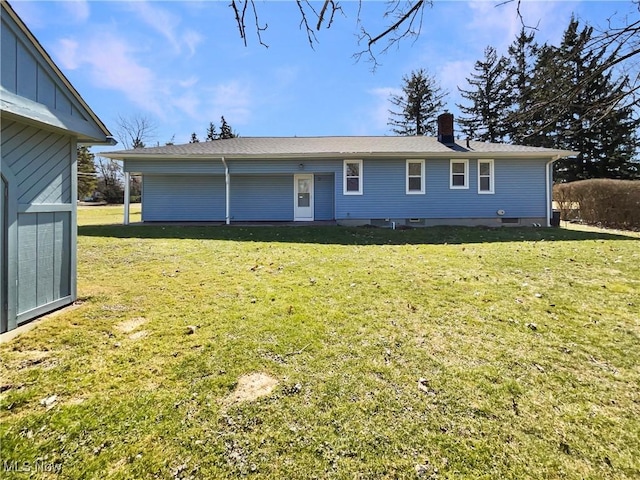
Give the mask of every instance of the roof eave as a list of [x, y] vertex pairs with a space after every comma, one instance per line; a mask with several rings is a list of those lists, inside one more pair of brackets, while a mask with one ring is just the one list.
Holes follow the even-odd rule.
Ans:
[[475, 151], [459, 152], [345, 152], [310, 153], [274, 154], [180, 154], [163, 153], [104, 152], [99, 155], [116, 160], [138, 159], [143, 160], [219, 160], [223, 158], [230, 160], [250, 160], [266, 158], [271, 159], [295, 159], [306, 158], [310, 159], [339, 158], [417, 158], [485, 158], [489, 159], [502, 158], [551, 158], [555, 160], [566, 157], [577, 156], [578, 152], [559, 150], [554, 150], [546, 152], [480, 152]]

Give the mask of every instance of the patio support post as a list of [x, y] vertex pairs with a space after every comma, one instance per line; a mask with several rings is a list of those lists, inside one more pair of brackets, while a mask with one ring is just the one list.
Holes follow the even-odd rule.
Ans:
[[130, 209], [130, 173], [125, 171], [124, 190], [124, 218], [123, 225], [129, 225]]
[[229, 169], [224, 157], [220, 157], [225, 168], [225, 224], [228, 225], [230, 224], [230, 176]]

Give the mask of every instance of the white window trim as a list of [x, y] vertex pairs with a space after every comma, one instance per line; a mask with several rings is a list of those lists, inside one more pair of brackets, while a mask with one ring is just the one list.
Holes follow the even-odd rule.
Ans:
[[[478, 194], [494, 194], [495, 175], [494, 174], [494, 159], [479, 159], [478, 162]], [[490, 180], [490, 190], [481, 190], [481, 183], [480, 164], [483, 163], [488, 163], [490, 166], [489, 178]]]
[[[358, 159], [356, 160], [344, 160], [343, 165], [343, 195], [363, 195], [363, 160]], [[358, 181], [359, 191], [347, 191], [347, 164], [352, 164], [355, 163], [359, 164], [359, 183]]]
[[[450, 159], [450, 173], [449, 177], [450, 181], [450, 189], [469, 189], [469, 159]], [[464, 186], [457, 186], [453, 184], [453, 163], [463, 163], [465, 167], [464, 176]]]
[[[406, 159], [406, 194], [411, 195], [425, 194], [425, 161], [421, 159]], [[420, 168], [421, 190], [409, 190], [409, 181], [410, 177], [409, 172], [409, 165], [412, 163], [416, 163], [420, 164]], [[412, 177], [417, 177], [417, 175], [413, 175]]]

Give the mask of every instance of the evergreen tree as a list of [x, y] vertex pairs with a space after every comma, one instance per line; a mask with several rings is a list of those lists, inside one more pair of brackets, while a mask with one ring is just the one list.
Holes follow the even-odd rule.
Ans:
[[391, 116], [388, 123], [393, 133], [400, 135], [436, 135], [436, 121], [438, 114], [442, 111], [447, 92], [443, 91], [434, 78], [423, 69], [411, 72], [409, 76], [405, 75], [402, 79], [403, 83], [401, 95], [390, 95], [390, 102], [398, 109], [389, 111]]
[[221, 123], [220, 130], [219, 139], [228, 139], [237, 137], [237, 134], [233, 132], [232, 128], [231, 127], [226, 121], [223, 115], [221, 118]]
[[199, 143], [199, 140], [196, 133], [194, 131], [191, 135], [191, 137], [189, 143]]
[[212, 122], [210, 122], [209, 127], [208, 126], [206, 137], [206, 141], [211, 141], [216, 140], [219, 138], [219, 134], [217, 133], [215, 124]]
[[508, 70], [510, 94], [509, 98], [510, 110], [505, 124], [507, 136], [514, 144], [525, 144], [533, 133], [532, 123], [534, 119], [525, 117], [526, 112], [530, 112], [533, 104], [533, 84], [536, 62], [540, 49], [535, 40], [535, 32], [527, 33], [524, 26], [513, 43], [508, 48]]
[[469, 137], [476, 140], [488, 142], [503, 142], [506, 134], [506, 117], [510, 102], [509, 97], [507, 67], [507, 60], [503, 57], [498, 58], [495, 48], [488, 46], [484, 53], [484, 59], [475, 62], [474, 71], [467, 80], [472, 89], [464, 90], [458, 87], [462, 97], [470, 102], [470, 106], [458, 105], [463, 115], [458, 120], [463, 132]]
[[88, 147], [84, 146], [79, 146], [77, 149], [77, 167], [78, 183], [77, 187], [78, 199], [82, 199], [86, 197], [91, 197], [96, 189], [97, 185], [97, 176], [94, 161], [94, 154], [90, 152]]
[[612, 62], [611, 55], [605, 49], [595, 50], [590, 47], [594, 28], [588, 26], [580, 29], [578, 20], [572, 18], [565, 32], [560, 47], [544, 47], [539, 58], [534, 81], [536, 101], [537, 105], [544, 105], [545, 117], [540, 116], [540, 137], [536, 142], [546, 146], [575, 150], [580, 153], [576, 158], [562, 159], [555, 163], [556, 180], [571, 181], [589, 178], [632, 178], [638, 175], [637, 163], [632, 160], [639, 143], [637, 134], [640, 121], [635, 115], [633, 104], [622, 102], [628, 87], [628, 77], [614, 77], [613, 71], [605, 67]]

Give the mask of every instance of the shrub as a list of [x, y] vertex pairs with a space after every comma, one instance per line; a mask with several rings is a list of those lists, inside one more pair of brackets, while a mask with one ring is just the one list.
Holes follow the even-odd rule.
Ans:
[[586, 180], [554, 185], [553, 190], [553, 196], [559, 207], [562, 220], [571, 220], [578, 219], [583, 222], [608, 227], [626, 229], [635, 229], [640, 228], [640, 181], [604, 179], [591, 179]]

